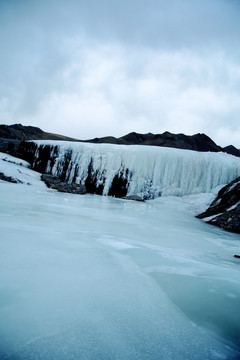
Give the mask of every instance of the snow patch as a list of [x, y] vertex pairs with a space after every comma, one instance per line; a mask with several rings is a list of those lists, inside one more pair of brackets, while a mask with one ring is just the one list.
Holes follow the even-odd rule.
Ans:
[[226, 211], [230, 211], [235, 209], [236, 208], [237, 208], [240, 203], [240, 201], [238, 201], [238, 202], [226, 210]]

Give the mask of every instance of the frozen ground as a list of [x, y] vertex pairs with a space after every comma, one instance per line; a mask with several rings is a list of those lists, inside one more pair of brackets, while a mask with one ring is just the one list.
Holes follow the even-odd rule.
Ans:
[[53, 190], [48, 190], [40, 180], [39, 174], [33, 172], [26, 167], [3, 161], [0, 155], [0, 170], [9, 176], [18, 177], [25, 184], [13, 184], [0, 181], [0, 360], [122, 360], [239, 359], [240, 321], [240, 262], [232, 256], [240, 251], [240, 235], [230, 234], [196, 219], [193, 215], [212, 199], [213, 195], [206, 194], [183, 197], [164, 197], [142, 203], [91, 195], [82, 196], [59, 193]]

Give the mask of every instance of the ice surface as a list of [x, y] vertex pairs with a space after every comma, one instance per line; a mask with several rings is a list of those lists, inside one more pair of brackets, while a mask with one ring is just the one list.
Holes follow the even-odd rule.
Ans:
[[[32, 170], [24, 168], [29, 174], [18, 173], [21, 181], [28, 175], [31, 185], [0, 182], [0, 348], [0, 360], [86, 360], [112, 360], [233, 359], [239, 359], [240, 321], [239, 303], [240, 297], [240, 263], [232, 255], [239, 253], [240, 235], [228, 233], [194, 218], [195, 209], [211, 201], [212, 194], [193, 195], [189, 197], [164, 197], [142, 203], [93, 195], [82, 196], [62, 193], [47, 189]], [[0, 161], [0, 172], [5, 165], [9, 176], [13, 176], [9, 167], [13, 165]]]
[[[104, 185], [103, 194], [108, 195], [113, 180], [116, 175], [121, 177], [127, 180], [128, 188], [128, 195], [137, 194], [146, 198], [154, 198], [164, 195], [173, 195], [182, 196], [196, 193], [209, 192], [218, 185], [226, 184], [240, 175], [240, 159], [234, 156], [225, 153], [199, 152], [177, 149], [148, 146], [132, 146], [105, 144], [97, 144], [47, 141], [37, 141], [37, 145], [51, 144], [54, 153], [56, 145], [58, 149], [58, 156], [52, 169], [49, 161], [46, 171], [59, 176], [66, 170], [66, 180], [71, 183], [76, 175], [76, 182], [84, 184], [87, 177], [90, 165], [96, 177], [98, 186]], [[66, 169], [66, 158], [70, 157], [70, 161]], [[38, 150], [36, 153], [36, 159], [38, 159]]]
[[[36, 172], [29, 169], [30, 165], [29, 163], [21, 159], [16, 158], [7, 154], [3, 153], [0, 152], [0, 172], [4, 173], [6, 176], [10, 176], [17, 180], [20, 180], [22, 183], [30, 185], [34, 185], [38, 187], [44, 187], [43, 183], [41, 182], [40, 181], [40, 174]], [[1, 179], [0, 182], [2, 182]]]

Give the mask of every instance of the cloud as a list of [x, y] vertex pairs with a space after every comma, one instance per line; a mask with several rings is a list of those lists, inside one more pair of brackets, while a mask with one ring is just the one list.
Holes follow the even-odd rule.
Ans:
[[47, 131], [56, 132], [83, 139], [108, 135], [120, 136], [131, 131], [159, 133], [165, 131], [192, 133], [205, 132], [221, 145], [226, 145], [231, 142], [236, 146], [240, 147], [238, 142], [240, 131], [238, 124], [240, 105], [240, 67], [238, 63], [239, 50], [236, 44], [239, 38], [239, 25], [237, 20], [238, 1], [173, 1], [167, 2], [151, 0], [146, 5], [145, 1], [118, 2], [108, 1], [51, 1], [11, 1], [1, 3], [0, 20], [2, 31], [0, 37], [5, 56], [0, 59], [0, 121], [7, 124], [20, 122], [41, 127]]

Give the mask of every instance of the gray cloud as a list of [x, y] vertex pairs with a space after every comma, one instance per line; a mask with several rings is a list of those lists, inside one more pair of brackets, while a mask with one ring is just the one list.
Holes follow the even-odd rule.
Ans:
[[0, 60], [0, 122], [9, 124], [18, 122], [35, 125], [47, 130], [82, 138], [86, 138], [111, 134], [118, 136], [130, 131], [149, 132], [161, 132], [165, 130], [188, 133], [205, 132], [222, 145], [226, 145], [230, 142], [239, 147], [240, 76], [238, 39], [240, 34], [239, 15], [239, 3], [235, 1], [202, 1], [172, 0], [168, 2], [159, 0], [139, 1], [76, 1], [20, 1], [9, 0], [0, 2], [0, 38], [3, 55]]

